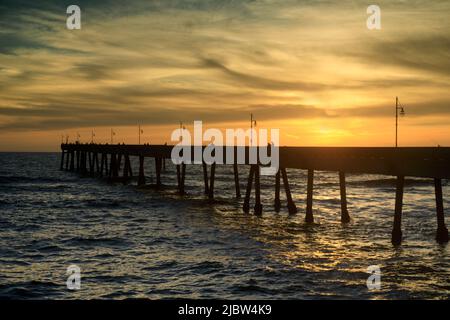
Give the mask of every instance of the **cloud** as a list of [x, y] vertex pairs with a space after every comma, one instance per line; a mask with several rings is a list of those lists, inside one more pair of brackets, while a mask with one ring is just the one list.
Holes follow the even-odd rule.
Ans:
[[214, 59], [208, 58], [203, 58], [202, 61], [204, 67], [209, 68], [216, 69], [222, 72], [226, 75], [233, 81], [238, 82], [247, 86], [260, 89], [275, 90], [292, 90], [303, 91], [322, 90], [326, 88], [326, 86], [321, 84], [314, 83], [300, 82], [291, 82], [279, 80], [271, 79], [263, 77], [253, 75], [231, 69], [227, 67], [222, 63]]
[[[309, 105], [293, 105], [289, 104], [273, 105], [250, 105], [245, 107], [233, 108], [207, 107], [186, 109], [181, 107], [151, 106], [144, 108], [126, 109], [107, 108], [95, 109], [65, 104], [64, 105], [30, 106], [22, 108], [0, 107], [0, 116], [14, 116], [16, 120], [0, 126], [0, 131], [49, 130], [103, 126], [134, 126], [137, 122], [146, 125], [168, 125], [177, 123], [181, 119], [187, 123], [199, 120], [213, 124], [222, 123], [243, 122], [250, 113], [257, 115], [258, 120], [268, 123], [275, 120], [306, 119], [346, 119], [350, 117], [359, 118], [392, 118], [394, 113], [393, 106], [387, 105], [374, 106], [370, 107], [331, 109], [321, 108]], [[405, 106], [407, 118], [420, 118], [424, 116], [445, 116], [450, 117], [450, 111], [449, 104], [444, 101], [435, 101], [431, 103], [419, 103]]]
[[[135, 125], [138, 121], [150, 125], [168, 124], [199, 119], [211, 123], [239, 122], [253, 112], [261, 121], [303, 119], [334, 120], [341, 124], [341, 119], [387, 119], [392, 117], [394, 96], [399, 95], [406, 104], [408, 117], [419, 119], [434, 116], [450, 117], [448, 89], [450, 78], [448, 19], [442, 19], [448, 4], [411, 1], [406, 12], [403, 4], [382, 1], [383, 29], [378, 33], [369, 33], [365, 27], [366, 3], [351, 1], [186, 1], [178, 0], [142, 1], [77, 1], [82, 9], [82, 31], [68, 31], [65, 27], [65, 9], [69, 2], [4, 0], [0, 6], [0, 128], [1, 132], [64, 129], [79, 127], [119, 126]], [[415, 13], [413, 26], [404, 22]]]
[[450, 71], [450, 36], [448, 34], [422, 35], [413, 35], [405, 38], [382, 40], [367, 44], [368, 49], [362, 52], [355, 53], [355, 55], [364, 61], [368, 61], [382, 65], [390, 65], [399, 68], [403, 68], [440, 74], [448, 78]]

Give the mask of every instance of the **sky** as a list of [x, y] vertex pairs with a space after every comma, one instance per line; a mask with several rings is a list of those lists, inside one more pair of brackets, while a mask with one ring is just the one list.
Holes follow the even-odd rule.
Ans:
[[[450, 146], [450, 1], [376, 1], [381, 10], [381, 30], [369, 30], [366, 25], [368, 1], [353, 0], [317, 1], [307, 0], [205, 0], [115, 1], [107, 0], [35, 1], [1, 0], [0, 5], [0, 151], [57, 151], [64, 135], [73, 141], [79, 133], [81, 142], [89, 142], [93, 130], [96, 142], [109, 143], [111, 128], [116, 132], [115, 142], [138, 143], [138, 124], [143, 128], [142, 143], [171, 143], [171, 133], [181, 122], [190, 130], [194, 120], [202, 120], [204, 128], [248, 128], [252, 112], [259, 128], [280, 129], [280, 145], [311, 146], [393, 146], [395, 142], [395, 98], [397, 95], [407, 114], [399, 119], [399, 146]], [[66, 7], [76, 3], [81, 9], [81, 30], [68, 30]]]

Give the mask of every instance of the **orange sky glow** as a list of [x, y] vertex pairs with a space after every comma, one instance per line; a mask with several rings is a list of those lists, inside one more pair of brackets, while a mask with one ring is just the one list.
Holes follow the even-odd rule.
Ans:
[[138, 123], [143, 127], [142, 143], [171, 143], [170, 134], [182, 121], [189, 130], [195, 120], [202, 120], [206, 127], [248, 129], [251, 112], [256, 117], [259, 128], [280, 128], [280, 144], [302, 146], [393, 146], [395, 135], [395, 96], [405, 105], [406, 116], [399, 119], [399, 145], [404, 146], [450, 146], [450, 40], [449, 1], [380, 1], [382, 30], [367, 30], [367, 3], [361, 1], [209, 1], [187, 3], [182, 1], [135, 1], [121, 5], [91, 1], [79, 1], [82, 12], [82, 30], [67, 30], [65, 6], [30, 3], [31, 8], [7, 3], [0, 6], [2, 26], [0, 33], [0, 151], [57, 151], [63, 135], [74, 141], [79, 132], [81, 142], [89, 142], [94, 129], [96, 142], [109, 143], [111, 127], [116, 131], [115, 142], [138, 143]]

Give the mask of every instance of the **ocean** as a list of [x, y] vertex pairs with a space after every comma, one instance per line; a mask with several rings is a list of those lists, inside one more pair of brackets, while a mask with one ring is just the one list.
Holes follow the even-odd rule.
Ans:
[[[243, 213], [242, 208], [243, 199], [236, 200], [232, 166], [218, 166], [216, 170], [215, 200], [208, 200], [203, 194], [202, 166], [186, 166], [186, 196], [178, 196], [176, 189], [176, 175], [174, 166], [168, 163], [166, 172], [162, 176], [163, 189], [157, 190], [151, 187], [138, 188], [134, 179], [126, 186], [59, 170], [60, 153], [0, 153], [0, 299], [121, 299], [136, 298], [159, 299], [187, 298], [254, 299], [448, 299], [450, 295], [450, 246], [435, 243], [436, 220], [434, 190], [431, 179], [407, 179], [404, 197], [403, 224], [403, 244], [398, 247], [392, 246], [391, 241], [395, 194], [395, 177], [371, 175], [347, 175], [348, 207], [352, 223], [341, 225], [338, 174], [333, 172], [316, 172], [314, 184], [314, 225], [305, 224], [306, 171], [288, 169], [291, 190], [299, 213], [290, 217], [285, 206], [279, 214], [273, 210], [274, 190], [274, 177], [261, 177], [263, 213], [261, 217]], [[81, 290], [69, 290], [66, 285], [69, 265], [77, 265], [81, 271]], [[367, 268], [373, 265], [380, 266], [380, 289], [369, 290], [366, 284], [369, 274]], [[447, 215], [450, 209], [450, 184], [443, 180], [444, 205]], [[155, 182], [153, 160], [146, 158], [147, 183]], [[245, 190], [248, 168], [243, 165], [240, 169], [241, 192]], [[133, 158], [134, 173], [138, 173], [137, 162]], [[286, 203], [282, 189], [282, 202]]]

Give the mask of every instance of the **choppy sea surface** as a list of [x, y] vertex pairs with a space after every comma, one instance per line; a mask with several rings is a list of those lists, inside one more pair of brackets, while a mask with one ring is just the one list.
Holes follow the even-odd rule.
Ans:
[[[393, 177], [370, 175], [348, 175], [347, 180], [348, 205], [352, 221], [348, 226], [340, 224], [340, 202], [337, 173], [315, 172], [314, 207], [315, 225], [304, 224], [306, 189], [306, 173], [300, 170], [287, 170], [293, 196], [299, 210], [297, 215], [289, 216], [285, 207], [279, 214], [273, 211], [274, 177], [262, 177], [263, 217], [242, 213], [242, 200], [236, 200], [231, 166], [217, 166], [215, 201], [208, 200], [203, 194], [202, 166], [186, 166], [186, 196], [179, 196], [176, 191], [176, 176], [174, 167], [170, 163], [162, 177], [164, 189], [137, 188], [135, 179], [127, 185], [119, 183], [109, 184], [105, 181], [59, 170], [60, 155], [56, 153], [0, 153], [0, 299], [31, 299], [221, 298], [230, 299], [448, 299], [450, 295], [450, 245], [440, 245], [435, 242], [436, 221], [434, 191], [431, 179], [407, 179], [404, 197], [403, 244], [394, 248], [390, 242], [395, 194], [395, 181]], [[74, 263], [81, 268], [81, 290], [72, 291], [66, 288], [67, 268]], [[381, 289], [370, 292], [366, 285], [369, 265], [379, 265], [381, 272]], [[146, 159], [147, 184], [154, 183], [154, 161]], [[446, 214], [450, 209], [450, 184], [445, 180], [443, 189]], [[248, 168], [240, 167], [241, 191], [245, 190]], [[135, 174], [137, 163], [133, 163]]]

